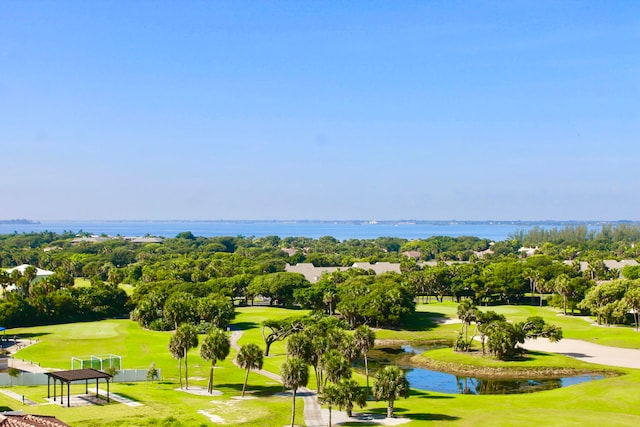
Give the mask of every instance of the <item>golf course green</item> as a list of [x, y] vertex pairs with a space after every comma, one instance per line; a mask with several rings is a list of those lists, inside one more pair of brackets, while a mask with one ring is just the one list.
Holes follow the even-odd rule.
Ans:
[[[197, 395], [178, 390], [178, 364], [168, 352], [168, 343], [172, 333], [145, 330], [131, 320], [105, 320], [103, 321], [12, 329], [6, 334], [39, 340], [36, 344], [20, 350], [15, 357], [53, 368], [70, 369], [71, 357], [95, 354], [118, 354], [125, 368], [147, 369], [152, 363], [163, 372], [161, 381], [112, 384], [111, 391], [143, 404], [135, 407], [115, 403], [105, 406], [91, 406], [67, 408], [46, 404], [47, 386], [11, 387], [12, 391], [33, 401], [37, 404], [31, 407], [0, 393], [0, 405], [5, 409], [55, 416], [73, 426], [183, 426], [218, 425], [283, 426], [289, 424], [291, 401], [279, 383], [252, 371], [247, 384], [249, 398], [239, 399], [245, 372], [232, 364], [233, 350], [227, 359], [216, 364], [214, 387], [219, 396]], [[455, 353], [450, 349], [439, 349], [419, 356], [445, 364], [468, 364], [479, 366], [498, 365], [504, 368], [531, 369], [591, 369], [611, 372], [616, 374], [601, 380], [548, 391], [517, 395], [457, 395], [413, 390], [410, 397], [396, 402], [395, 416], [407, 419], [407, 426], [523, 426], [535, 424], [549, 426], [637, 426], [640, 422], [640, 370], [605, 367], [580, 362], [565, 356], [536, 353], [522, 362], [499, 362], [486, 358]], [[509, 320], [521, 320], [533, 315], [539, 315], [563, 328], [564, 337], [628, 348], [640, 348], [640, 335], [630, 328], [604, 328], [594, 326], [583, 318], [559, 315], [552, 309], [526, 306], [499, 306], [489, 308], [506, 315]], [[423, 342], [433, 340], [453, 340], [461, 326], [457, 323], [443, 323], [442, 319], [455, 318], [456, 303], [432, 303], [419, 305], [411, 321], [403, 329], [375, 329], [378, 340]], [[305, 315], [305, 311], [266, 307], [241, 307], [231, 328], [244, 331], [239, 344], [254, 343], [264, 347], [260, 325], [263, 320]], [[194, 348], [188, 356], [190, 387], [206, 388], [209, 365]], [[277, 374], [286, 357], [284, 343], [276, 342], [263, 368]], [[370, 401], [366, 407], [355, 412], [385, 414], [386, 402]], [[303, 404], [298, 404], [296, 422], [303, 426]], [[72, 386], [71, 394], [84, 392], [84, 384]], [[354, 421], [344, 425], [376, 425]], [[364, 385], [364, 376], [355, 375], [356, 379]], [[312, 377], [308, 385], [316, 384]]]

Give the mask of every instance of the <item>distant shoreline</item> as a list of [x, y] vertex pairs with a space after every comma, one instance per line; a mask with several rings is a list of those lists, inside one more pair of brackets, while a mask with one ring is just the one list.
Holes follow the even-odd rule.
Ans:
[[[412, 219], [390, 220], [369, 220], [361, 219], [337, 220], [301, 219], [174, 219], [69, 219], [65, 220], [44, 220], [45, 222], [58, 223], [62, 222], [77, 223], [92, 223], [96, 222], [105, 223], [215, 223], [222, 224], [226, 223], [237, 224], [320, 224], [385, 225], [441, 225], [445, 226], [456, 225], [487, 225], [534, 226], [538, 225], [545, 226], [571, 226], [584, 225], [588, 226], [609, 225], [640, 225], [640, 220], [420, 220]], [[41, 222], [28, 219], [11, 219], [7, 220], [0, 220], [0, 224], [40, 224]]]
[[7, 220], [0, 220], [0, 224], [23, 224], [27, 225], [32, 224], [40, 224], [40, 222], [27, 219], [9, 219]]

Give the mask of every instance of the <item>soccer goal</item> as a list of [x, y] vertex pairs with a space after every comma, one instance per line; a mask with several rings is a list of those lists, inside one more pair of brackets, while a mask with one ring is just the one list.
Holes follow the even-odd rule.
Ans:
[[71, 370], [80, 369], [86, 369], [91, 368], [99, 370], [103, 370], [109, 368], [114, 368], [117, 370], [122, 370], [122, 360], [121, 356], [111, 354], [107, 355], [76, 356], [71, 359]]

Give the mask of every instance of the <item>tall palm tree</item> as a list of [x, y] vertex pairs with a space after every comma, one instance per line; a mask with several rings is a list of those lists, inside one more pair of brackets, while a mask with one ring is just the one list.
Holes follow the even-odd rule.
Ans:
[[173, 358], [178, 360], [179, 364], [179, 379], [180, 389], [182, 389], [182, 359], [184, 354], [181, 347], [177, 336], [174, 334], [170, 339], [168, 347], [171, 354]]
[[249, 343], [241, 347], [236, 359], [239, 365], [246, 370], [242, 393], [242, 397], [244, 397], [249, 373], [251, 369], [261, 369], [263, 365], [263, 352], [257, 344]]
[[3, 293], [3, 297], [7, 298], [6, 297], [6, 289], [11, 283], [11, 279], [9, 274], [4, 269], [0, 269], [0, 286], [2, 289]]
[[391, 419], [394, 415], [394, 401], [402, 397], [407, 398], [410, 392], [409, 383], [405, 376], [403, 371], [398, 366], [387, 366], [379, 371], [377, 378], [372, 389], [375, 400], [384, 400], [388, 401], [387, 413], [387, 417]]
[[230, 351], [230, 340], [226, 333], [221, 328], [212, 328], [209, 333], [204, 339], [200, 350], [200, 354], [203, 359], [211, 362], [210, 369], [208, 387], [208, 391], [211, 395], [213, 391], [214, 365], [220, 360], [224, 360], [228, 355]]
[[354, 339], [354, 343], [357, 349], [363, 357], [365, 365], [366, 383], [367, 393], [369, 389], [369, 380], [368, 359], [367, 354], [370, 349], [375, 345], [375, 334], [367, 325], [363, 325], [358, 327], [355, 331], [353, 335]]
[[322, 388], [322, 391], [318, 395], [318, 403], [327, 405], [329, 412], [328, 423], [328, 427], [332, 427], [332, 407], [334, 406], [338, 407], [342, 401], [339, 388], [336, 384], [329, 384]]
[[286, 351], [287, 357], [298, 357], [310, 364], [312, 359], [313, 353], [313, 345], [311, 339], [308, 335], [301, 332], [296, 332], [289, 337], [286, 343]]
[[[477, 308], [470, 299], [465, 299], [458, 305], [457, 310], [457, 317], [461, 320], [462, 326], [460, 337], [464, 336], [463, 350], [468, 351], [470, 347], [470, 342], [468, 339], [468, 332], [469, 326], [476, 318], [477, 312]], [[458, 343], [456, 343], [456, 347], [459, 347]]]
[[[169, 345], [169, 349], [172, 355], [180, 361], [184, 357], [185, 377], [185, 384], [187, 390], [188, 388], [188, 371], [187, 354], [189, 349], [194, 348], [198, 346], [198, 336], [197, 331], [194, 325], [188, 323], [184, 323], [178, 327], [170, 341]], [[182, 382], [180, 379], [180, 385], [182, 388]]]
[[347, 359], [342, 356], [338, 350], [329, 350], [322, 355], [320, 362], [321, 369], [324, 374], [323, 388], [327, 381], [336, 383], [343, 378], [350, 378], [352, 373], [351, 370], [351, 365]]
[[284, 363], [281, 368], [281, 377], [285, 387], [292, 389], [292, 410], [291, 427], [294, 427], [295, 423], [295, 399], [298, 388], [307, 386], [309, 376], [308, 365], [300, 359], [296, 357], [292, 357]]
[[554, 291], [563, 297], [563, 310], [565, 317], [567, 313], [567, 297], [571, 290], [571, 283], [569, 277], [565, 274], [560, 274], [554, 279], [554, 283], [553, 285]]

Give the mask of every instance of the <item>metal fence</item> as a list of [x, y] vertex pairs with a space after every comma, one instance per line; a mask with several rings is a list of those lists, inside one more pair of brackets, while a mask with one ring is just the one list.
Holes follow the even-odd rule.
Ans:
[[[48, 378], [46, 374], [42, 373], [36, 373], [22, 372], [16, 377], [12, 377], [5, 373], [0, 373], [0, 386], [8, 386], [12, 385], [17, 386], [23, 386], [48, 385]], [[114, 382], [139, 382], [147, 380], [147, 374], [148, 370], [144, 369], [126, 369], [121, 371], [118, 371], [113, 379]], [[162, 378], [161, 370], [157, 369], [159, 378]]]

